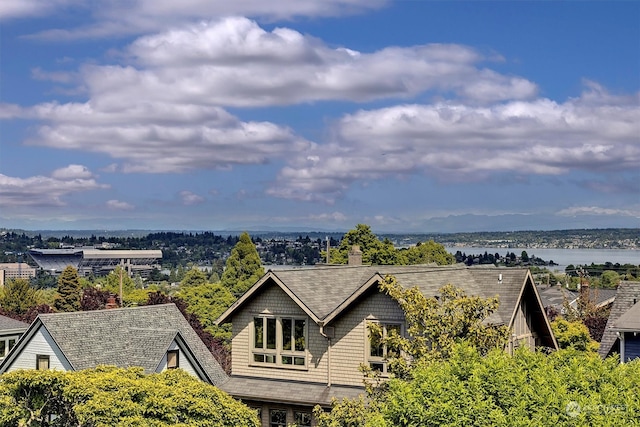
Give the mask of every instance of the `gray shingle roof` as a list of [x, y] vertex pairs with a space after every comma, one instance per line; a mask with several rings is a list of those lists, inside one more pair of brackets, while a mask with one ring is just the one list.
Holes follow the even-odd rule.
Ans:
[[[321, 322], [326, 319], [331, 320], [339, 308], [364, 289], [370, 279], [394, 275], [402, 286], [407, 288], [417, 286], [426, 296], [434, 296], [443, 285], [450, 284], [463, 289], [470, 296], [492, 297], [499, 296], [500, 302], [499, 309], [487, 320], [493, 323], [509, 323], [528, 274], [528, 269], [453, 266], [413, 265], [411, 266], [325, 266], [307, 269], [295, 269], [270, 271], [224, 314], [220, 317], [219, 322], [230, 320], [231, 313], [244, 303], [248, 297], [270, 278], [277, 281], [284, 287]], [[501, 274], [502, 281], [498, 280]]]
[[243, 400], [271, 401], [281, 403], [284, 399], [288, 404], [310, 406], [318, 405], [329, 407], [333, 397], [340, 399], [345, 398], [351, 399], [366, 395], [364, 387], [330, 386], [323, 384], [299, 381], [283, 380], [237, 376], [232, 376], [220, 388], [236, 398]]
[[3, 332], [8, 331], [12, 332], [17, 331], [25, 331], [29, 327], [29, 323], [22, 322], [6, 316], [0, 315], [0, 336]]
[[74, 369], [78, 370], [92, 368], [98, 365], [114, 365], [120, 367], [141, 366], [148, 374], [155, 371], [172, 341], [180, 336], [197, 359], [202, 369], [213, 385], [217, 385], [225, 381], [227, 377], [223, 370], [178, 309], [174, 304], [164, 304], [136, 307], [93, 311], [43, 314], [38, 316], [30, 328], [35, 328], [40, 324], [49, 332]]
[[636, 332], [640, 331], [640, 302], [638, 302], [613, 323], [612, 329], [618, 331], [627, 331]]
[[626, 312], [640, 300], [640, 282], [630, 282], [622, 281], [618, 288], [601, 341], [599, 351], [600, 356], [604, 357], [608, 356], [611, 352], [619, 351], [616, 332], [613, 328], [614, 323]]

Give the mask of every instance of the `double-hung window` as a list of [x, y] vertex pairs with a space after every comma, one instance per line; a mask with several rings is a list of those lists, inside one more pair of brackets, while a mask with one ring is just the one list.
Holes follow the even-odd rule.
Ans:
[[307, 322], [305, 318], [271, 316], [255, 316], [253, 324], [253, 336], [252, 363], [284, 367], [302, 368], [306, 367], [307, 333]]
[[375, 371], [379, 371], [384, 375], [388, 375], [388, 358], [394, 355], [396, 355], [391, 347], [385, 341], [389, 336], [393, 335], [402, 336], [402, 327], [401, 323], [381, 323], [375, 322], [369, 329], [369, 337], [368, 344], [367, 361], [370, 367]]

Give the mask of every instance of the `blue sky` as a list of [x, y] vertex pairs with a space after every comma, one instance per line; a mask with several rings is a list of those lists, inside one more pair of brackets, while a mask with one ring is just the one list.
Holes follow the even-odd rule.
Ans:
[[352, 0], [213, 1], [133, 0], [128, 2], [64, 0], [6, 0], [0, 3], [0, 227], [35, 229], [160, 229], [219, 230], [264, 229], [349, 230], [359, 223], [369, 224], [375, 232], [416, 232], [625, 227], [640, 227], [640, 1], [416, 1]]

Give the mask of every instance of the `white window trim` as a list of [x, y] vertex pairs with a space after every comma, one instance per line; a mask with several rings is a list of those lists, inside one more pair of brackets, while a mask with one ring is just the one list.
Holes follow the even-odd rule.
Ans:
[[383, 327], [383, 338], [387, 337], [387, 326], [391, 325], [400, 327], [400, 335], [405, 337], [405, 325], [403, 321], [397, 320], [366, 319], [365, 338], [365, 365], [371, 368], [371, 364], [382, 364], [383, 369], [379, 372], [382, 377], [389, 377], [387, 355], [388, 351], [387, 346], [383, 346], [383, 356], [371, 356], [371, 340], [369, 324], [376, 324]]
[[[249, 360], [249, 366], [280, 368], [296, 370], [308, 370], [309, 326], [309, 321], [308, 317], [291, 315], [274, 315], [256, 314], [252, 316], [250, 325]], [[305, 351], [283, 350], [282, 329], [282, 319], [302, 320], [304, 323]], [[254, 347], [255, 343], [255, 318], [263, 319], [264, 324], [263, 327], [263, 346], [266, 347], [266, 322], [264, 319], [276, 319], [276, 342], [275, 349], [258, 349]], [[303, 358], [305, 365], [286, 364], [282, 363], [282, 357]], [[274, 356], [275, 363], [255, 361], [254, 355]], [[291, 331], [295, 332], [295, 323]]]

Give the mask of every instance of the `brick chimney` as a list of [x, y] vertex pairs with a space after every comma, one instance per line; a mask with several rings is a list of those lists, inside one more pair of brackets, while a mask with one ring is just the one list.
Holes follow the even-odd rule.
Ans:
[[118, 308], [118, 304], [117, 304], [114, 296], [112, 295], [110, 295], [105, 306], [105, 309], [109, 309]]
[[362, 265], [362, 252], [360, 249], [359, 245], [353, 245], [351, 249], [348, 254], [348, 265]]

